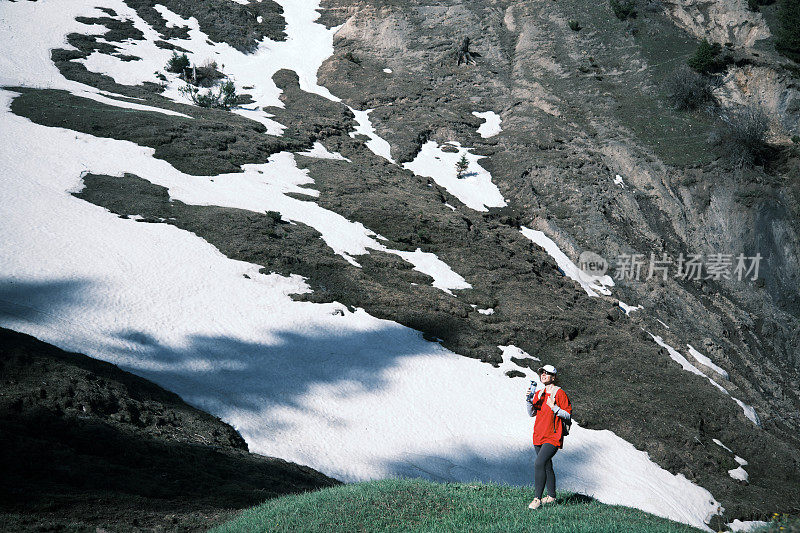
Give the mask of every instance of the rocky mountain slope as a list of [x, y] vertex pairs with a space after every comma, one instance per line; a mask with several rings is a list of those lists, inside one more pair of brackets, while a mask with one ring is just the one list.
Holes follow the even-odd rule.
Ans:
[[[725, 509], [712, 525], [800, 510], [800, 413], [800, 310], [798, 306], [800, 170], [789, 136], [797, 133], [797, 67], [771, 49], [767, 7], [756, 15], [741, 2], [641, 1], [636, 19], [619, 21], [609, 4], [580, 2], [325, 0], [319, 22], [335, 29], [333, 54], [319, 68], [317, 82], [341, 101], [303, 90], [305, 79], [286, 69], [272, 75], [282, 104], [263, 107], [284, 129], [278, 136], [262, 123], [225, 110], [199, 108], [164, 97], [158, 82], [128, 85], [86, 67], [88, 58], [146, 38], [114, 13], [88, 20], [99, 33], [68, 35], [69, 47], [53, 49], [51, 58], [63, 77], [163, 109], [190, 115], [192, 120], [156, 113], [138, 113], [62, 91], [17, 86], [10, 111], [37, 123], [153, 148], [155, 157], [194, 176], [214, 176], [266, 161], [276, 153], [309, 150], [318, 142], [347, 159], [297, 157], [297, 165], [313, 178], [317, 204], [380, 235], [386, 248], [355, 256], [358, 266], [320, 239], [322, 229], [267, 213], [215, 205], [196, 205], [174, 198], [168, 189], [132, 173], [114, 176], [88, 171], [74, 196], [123, 217], [171, 225], [195, 234], [232, 259], [259, 264], [265, 273], [303, 275], [313, 292], [295, 295], [300, 301], [341, 303], [413, 328], [456, 353], [507, 368], [509, 379], [520, 381], [543, 360], [565, 369], [563, 387], [570, 391], [582, 427], [611, 430], [650, 455], [656, 463], [707, 488]], [[520, 229], [541, 230], [576, 263], [582, 251], [596, 252], [612, 264], [619, 255], [762, 254], [759, 279], [682, 279], [672, 276], [616, 280], [609, 292], [591, 296]], [[167, 7], [184, 16], [193, 14], [208, 37], [246, 52], [257, 38], [284, 39], [276, 4], [203, 1], [196, 8], [174, 1]], [[432, 141], [442, 154], [469, 146], [500, 191], [505, 206], [476, 210], [437, 181], [406, 169]], [[674, 69], [694, 52], [699, 36], [726, 43], [732, 58], [715, 92], [719, 107], [692, 112], [676, 111], [669, 103], [664, 88]], [[740, 168], [721, 158], [707, 140], [726, 111], [743, 102], [759, 103], [771, 113], [771, 158], [763, 166]], [[411, 253], [418, 249], [435, 254], [472, 287], [454, 292], [439, 290], [431, 278], [391, 251]], [[151, 2], [127, 2], [165, 40], [184, 31]], [[351, 109], [366, 110], [377, 134], [388, 142], [393, 163], [366, 146], [367, 137], [354, 133], [362, 120]], [[689, 344], [710, 358], [691, 361], [699, 371], [688, 373], [672, 352]], [[485, 110], [499, 114], [503, 131], [486, 138], [478, 133]], [[737, 464], [715, 438], [749, 460], [747, 482], [730, 477]], [[268, 19], [265, 31], [214, 22], [238, 17]], [[473, 61], [457, 61], [464, 38], [469, 38]], [[499, 347], [514, 344], [526, 353], [510, 360]], [[223, 5], [236, 13], [217, 18], [205, 14]], [[626, 313], [619, 301], [643, 308]], [[296, 190], [286, 196], [308, 200]]]

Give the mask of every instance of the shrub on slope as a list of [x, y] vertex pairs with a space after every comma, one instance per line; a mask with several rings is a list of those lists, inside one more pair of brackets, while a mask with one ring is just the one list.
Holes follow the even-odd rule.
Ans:
[[800, 62], [800, 3], [796, 0], [782, 0], [779, 6], [778, 16], [779, 26], [776, 36], [776, 48], [779, 52], [797, 62]]

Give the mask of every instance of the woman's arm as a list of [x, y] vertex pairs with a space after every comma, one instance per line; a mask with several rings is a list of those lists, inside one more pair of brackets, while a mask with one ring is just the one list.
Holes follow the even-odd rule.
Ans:
[[556, 405], [553, 409], [554, 414], [559, 417], [568, 422], [571, 418], [571, 413], [568, 412], [564, 409], [560, 408]]
[[555, 415], [566, 421], [571, 420], [571, 414], [572, 408], [569, 399], [563, 389], [560, 388], [554, 399], [554, 403], [551, 407]]
[[534, 401], [534, 399], [538, 393], [538, 391], [533, 394], [526, 394], [526, 405], [529, 417], [535, 417], [537, 412], [541, 407], [542, 399], [543, 395], [542, 394], [538, 400]]

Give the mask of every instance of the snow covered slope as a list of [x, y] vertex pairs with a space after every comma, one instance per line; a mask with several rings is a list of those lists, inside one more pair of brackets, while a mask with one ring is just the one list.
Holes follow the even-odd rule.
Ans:
[[[494, 480], [520, 484], [531, 483], [532, 455], [529, 440], [531, 425], [523, 409], [524, 384], [425, 341], [415, 331], [336, 304], [294, 303], [287, 294], [306, 291], [302, 279], [259, 274], [259, 266], [229, 260], [199, 238], [172, 227], [120, 218], [68, 194], [80, 187], [82, 172], [118, 172], [121, 143], [37, 125], [8, 113], [9, 92], [3, 92], [2, 145], [13, 146], [15, 137], [31, 141], [3, 154], [6, 193], [1, 206], [3, 252], [2, 325], [30, 334], [68, 350], [79, 351], [113, 362], [180, 394], [185, 400], [225, 419], [242, 433], [253, 451], [309, 465], [340, 479], [351, 481], [395, 475], [422, 476], [440, 480]], [[577, 429], [556, 461], [564, 488], [592, 494], [602, 501], [629, 505], [699, 526], [718, 506], [709, 492], [663, 470], [612, 433]], [[634, 465], [626, 478], [619, 478], [615, 461], [622, 455]], [[127, 170], [148, 176], [148, 170], [127, 156]]]

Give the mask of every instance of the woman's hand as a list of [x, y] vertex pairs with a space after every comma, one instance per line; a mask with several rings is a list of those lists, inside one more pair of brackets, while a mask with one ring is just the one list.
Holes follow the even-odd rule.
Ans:
[[546, 403], [551, 410], [555, 411], [556, 409], [555, 400], [554, 395], [550, 394], [549, 393], [547, 398]]

